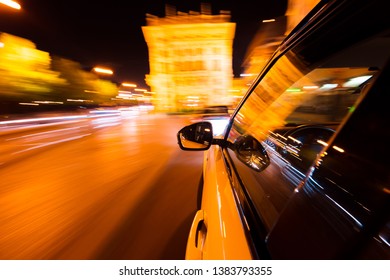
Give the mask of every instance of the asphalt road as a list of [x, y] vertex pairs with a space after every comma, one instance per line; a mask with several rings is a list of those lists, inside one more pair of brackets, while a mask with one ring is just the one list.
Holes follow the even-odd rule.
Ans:
[[0, 132], [0, 259], [101, 260], [147, 260], [184, 259], [186, 240], [196, 208], [198, 183], [201, 175], [203, 152], [181, 151], [177, 145], [176, 132], [190, 121], [187, 117], [159, 115], [144, 112], [67, 121], [53, 125], [31, 126], [12, 133]]

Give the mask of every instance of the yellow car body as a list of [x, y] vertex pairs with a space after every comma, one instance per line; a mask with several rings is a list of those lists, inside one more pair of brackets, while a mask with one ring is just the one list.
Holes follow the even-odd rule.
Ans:
[[204, 184], [202, 196], [201, 209], [197, 211], [196, 215], [192, 224], [187, 245], [186, 255], [186, 259], [208, 259], [212, 260], [229, 259], [235, 259], [239, 260], [252, 259], [251, 253], [246, 238], [246, 234], [244, 230], [247, 226], [240, 217], [235, 195], [225, 170], [227, 170], [223, 159], [221, 147], [217, 146], [213, 146], [205, 153], [203, 169], [204, 179]]

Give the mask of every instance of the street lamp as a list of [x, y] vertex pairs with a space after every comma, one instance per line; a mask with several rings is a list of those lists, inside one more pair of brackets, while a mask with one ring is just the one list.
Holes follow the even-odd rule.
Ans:
[[19, 10], [21, 9], [21, 5], [18, 3], [14, 1], [10, 0], [0, 0], [0, 3], [8, 6], [15, 9]]
[[111, 69], [99, 67], [95, 67], [94, 66], [93, 71], [100, 74], [113, 75], [113, 71]]
[[136, 84], [124, 82], [121, 84], [123, 87], [130, 87], [135, 88], [138, 86]]

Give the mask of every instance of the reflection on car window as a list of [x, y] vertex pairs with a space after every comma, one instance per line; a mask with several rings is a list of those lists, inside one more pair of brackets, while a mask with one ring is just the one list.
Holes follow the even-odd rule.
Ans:
[[[300, 52], [307, 51], [310, 47], [299, 45], [282, 55], [257, 85], [236, 114], [228, 138], [229, 146], [228, 151], [236, 167], [239, 176], [266, 229], [270, 230], [297, 185], [301, 181], [336, 130], [355, 108], [366, 89], [387, 60], [390, 41], [387, 36], [382, 36], [340, 51], [330, 57], [322, 57], [320, 50], [318, 56], [310, 61]], [[237, 158], [235, 151], [235, 143], [242, 137], [248, 135], [262, 143], [270, 159], [270, 164], [263, 170], [259, 171], [249, 167]], [[387, 47], [383, 49], [383, 53], [375, 53], [375, 59], [371, 59], [373, 46], [379, 41]], [[376, 59], [382, 55], [383, 61]]]

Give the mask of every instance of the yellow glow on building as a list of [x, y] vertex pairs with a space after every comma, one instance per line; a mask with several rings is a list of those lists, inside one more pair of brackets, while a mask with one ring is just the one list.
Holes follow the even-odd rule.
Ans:
[[[222, 10], [219, 15], [212, 15], [210, 6], [202, 3], [201, 12], [190, 11], [189, 13], [178, 12], [171, 6], [166, 6], [166, 16], [161, 18], [148, 14], [146, 20], [147, 26], [141, 27], [149, 50], [149, 66], [150, 72], [146, 77], [146, 82], [154, 93], [153, 98], [153, 104], [158, 111], [175, 112], [182, 112], [196, 110], [209, 105], [230, 105], [232, 101], [229, 91], [232, 86], [233, 77], [232, 58], [232, 49], [235, 32], [235, 23], [230, 22], [230, 13]], [[187, 96], [198, 96], [196, 100]]]

